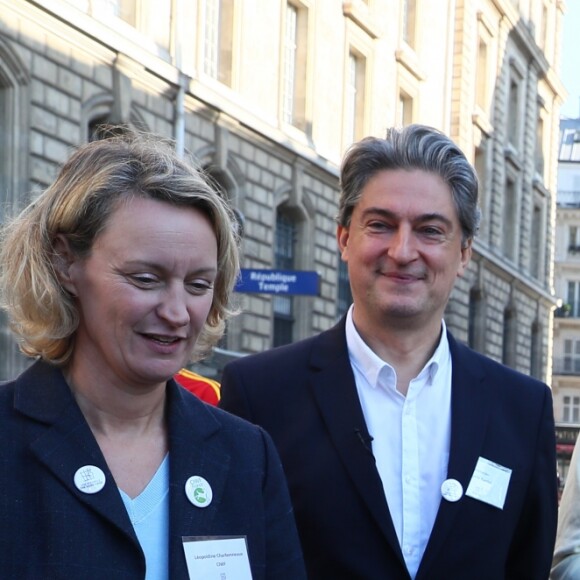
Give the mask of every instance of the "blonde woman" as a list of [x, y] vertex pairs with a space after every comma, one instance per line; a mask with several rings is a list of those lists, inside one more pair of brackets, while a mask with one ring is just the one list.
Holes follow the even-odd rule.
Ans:
[[[2, 297], [23, 352], [37, 360], [30, 368], [0, 390], [0, 570], [5, 578], [41, 578], [174, 579], [200, 577], [210, 561], [214, 567], [214, 576], [238, 578], [301, 578], [304, 573], [294, 522], [280, 463], [269, 437], [262, 430], [202, 402], [175, 383], [172, 376], [192, 358], [198, 358], [220, 339], [228, 312], [228, 301], [238, 269], [237, 243], [228, 207], [197, 170], [177, 159], [169, 146], [151, 138], [131, 136], [101, 140], [79, 148], [63, 167], [54, 184], [5, 229], [1, 252]], [[235, 551], [226, 549], [228, 540], [237, 540]]]

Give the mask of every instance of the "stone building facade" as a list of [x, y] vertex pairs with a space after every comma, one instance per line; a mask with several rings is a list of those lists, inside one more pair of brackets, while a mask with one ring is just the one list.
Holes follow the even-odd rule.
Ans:
[[[1, 219], [21, 208], [53, 180], [60, 165], [75, 147], [90, 139], [101, 123], [122, 123], [174, 139], [177, 150], [205, 167], [236, 209], [243, 225], [243, 267], [316, 271], [320, 277], [319, 295], [236, 294], [243, 313], [231, 322], [216, 359], [205, 369], [213, 373], [227, 357], [256, 352], [327, 329], [342, 315], [349, 301], [348, 281], [338, 255], [335, 238], [339, 162], [349, 144], [365, 135], [382, 135], [388, 126], [419, 122], [438, 127], [450, 135], [473, 161], [481, 177], [484, 220], [468, 274], [457, 284], [445, 319], [458, 339], [511, 366], [547, 380], [550, 374], [552, 309], [554, 305], [552, 261], [555, 214], [556, 157], [559, 104], [564, 93], [558, 77], [559, 39], [564, 2], [557, 0], [164, 0], [0, 0], [0, 183]], [[3, 321], [0, 336], [0, 378], [14, 375], [24, 364]]]
[[580, 118], [560, 120], [560, 139], [558, 152], [558, 179], [556, 231], [554, 269], [554, 284], [559, 306], [556, 310], [554, 319], [552, 385], [556, 426], [559, 473], [563, 484], [567, 476], [570, 459], [580, 428]]

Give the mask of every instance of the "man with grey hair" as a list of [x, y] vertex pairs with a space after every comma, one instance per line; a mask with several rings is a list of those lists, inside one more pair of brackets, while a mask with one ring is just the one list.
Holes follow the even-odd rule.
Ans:
[[347, 263], [354, 304], [335, 327], [307, 340], [235, 361], [224, 370], [221, 407], [264, 427], [275, 441], [286, 471], [310, 579], [534, 579], [548, 578], [556, 528], [557, 501], [554, 428], [551, 393], [545, 384], [501, 365], [457, 342], [446, 328], [443, 315], [455, 282], [467, 270], [479, 221], [477, 175], [461, 151], [447, 136], [429, 127], [413, 125], [400, 130], [390, 129], [385, 139], [366, 138], [350, 147], [342, 164], [337, 239], [342, 259]]

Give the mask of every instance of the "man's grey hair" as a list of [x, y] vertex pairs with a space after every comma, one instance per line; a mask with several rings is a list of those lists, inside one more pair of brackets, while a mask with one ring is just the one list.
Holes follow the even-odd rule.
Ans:
[[341, 226], [348, 227], [355, 207], [361, 198], [362, 191], [370, 179], [377, 173], [384, 170], [421, 170], [438, 175], [450, 188], [461, 226], [464, 245], [474, 238], [478, 231], [481, 215], [478, 205], [478, 180], [476, 172], [459, 147], [448, 137], [437, 129], [423, 125], [413, 124], [401, 129], [391, 128], [387, 130], [386, 138], [367, 137], [354, 144], [348, 149], [341, 165], [340, 178], [341, 193], [337, 221]]

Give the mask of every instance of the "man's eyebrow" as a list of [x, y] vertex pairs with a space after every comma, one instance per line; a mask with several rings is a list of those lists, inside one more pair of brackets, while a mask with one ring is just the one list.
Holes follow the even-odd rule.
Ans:
[[[432, 221], [439, 221], [444, 223], [450, 227], [452, 226], [452, 221], [446, 216], [438, 212], [428, 212], [430, 213], [421, 214], [412, 220], [415, 223], [422, 223]], [[390, 219], [398, 219], [399, 217], [396, 213], [384, 208], [376, 207], [370, 207], [363, 210], [362, 215], [363, 217], [367, 217], [375, 215]]]
[[430, 212], [432, 213], [423, 214], [419, 216], [415, 221], [420, 223], [424, 222], [435, 221], [439, 221], [444, 223], [450, 227], [453, 225], [451, 220], [446, 216], [440, 213], [436, 212]]
[[375, 215], [379, 215], [386, 218], [395, 218], [397, 217], [395, 213], [388, 210], [384, 208], [376, 207], [369, 207], [363, 210], [362, 215], [364, 217]]

